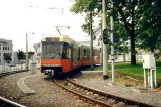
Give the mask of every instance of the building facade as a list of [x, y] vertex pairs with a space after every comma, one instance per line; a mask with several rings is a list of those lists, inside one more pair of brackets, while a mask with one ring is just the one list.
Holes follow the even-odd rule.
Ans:
[[6, 62], [4, 60], [4, 54], [7, 54], [11, 56], [12, 59], [12, 55], [13, 49], [12, 40], [8, 40], [0, 38], [0, 63]]
[[40, 43], [34, 43], [33, 48], [34, 50], [34, 54], [35, 58], [39, 58], [40, 56], [41, 51], [40, 47]]

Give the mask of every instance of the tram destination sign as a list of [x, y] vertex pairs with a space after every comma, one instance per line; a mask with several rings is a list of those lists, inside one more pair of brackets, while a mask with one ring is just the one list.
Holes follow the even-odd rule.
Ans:
[[46, 41], [59, 41], [59, 37], [46, 37]]

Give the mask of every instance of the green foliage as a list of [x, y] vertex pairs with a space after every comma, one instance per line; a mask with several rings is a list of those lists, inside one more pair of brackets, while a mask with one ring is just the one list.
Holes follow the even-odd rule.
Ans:
[[[130, 49], [127, 47], [123, 48], [122, 46], [120, 47], [121, 44], [126, 41], [130, 39], [131, 43], [131, 50], [130, 48], [132, 59], [131, 64], [136, 64], [136, 52], [135, 47], [139, 47], [140, 48], [149, 50], [153, 52], [156, 48], [157, 49], [161, 50], [161, 22], [161, 8], [160, 4], [161, 4], [160, 0], [141, 0], [143, 1], [137, 0], [110, 0], [106, 1], [107, 25], [108, 29], [110, 26], [110, 16], [112, 15], [114, 19], [114, 32], [118, 34], [121, 39], [120, 43], [116, 44], [116, 51], [119, 52], [127, 51]], [[102, 11], [102, 6], [101, 1], [103, 0], [75, 0], [75, 1], [71, 9], [71, 11], [77, 14], [80, 13], [84, 15], [85, 15], [85, 23], [81, 26], [84, 32], [88, 32], [89, 34], [89, 11], [93, 10], [98, 9], [98, 12], [93, 14], [93, 16], [99, 15], [97, 14]], [[135, 41], [138, 44], [135, 46]], [[101, 26], [102, 20], [99, 25]], [[113, 7], [112, 9], [111, 5], [112, 3]]]
[[11, 60], [11, 55], [10, 55], [6, 53], [4, 55], [4, 59], [6, 62], [10, 62]]
[[[99, 13], [100, 9], [101, 11], [101, 4], [97, 4], [101, 2], [98, 0], [75, 0], [74, 3], [70, 9], [70, 11], [76, 14], [80, 13], [85, 16], [85, 21], [82, 25], [81, 27], [83, 31], [84, 32], [89, 34], [90, 30], [90, 17], [89, 12], [92, 11], [92, 12], [97, 8]], [[93, 16], [97, 14], [97, 13], [94, 13], [92, 14]]]
[[[131, 65], [131, 64], [127, 62], [128, 63], [115, 63], [115, 67], [116, 73], [120, 73], [125, 75], [134, 77], [136, 79], [141, 77], [142, 79], [142, 81], [144, 76], [143, 71], [143, 67], [142, 62], [137, 62], [137, 65]], [[161, 69], [161, 60], [157, 60], [156, 62], [156, 66], [157, 78], [161, 78], [161, 71], [160, 73]], [[103, 67], [101, 66], [96, 69], [98, 70], [103, 70]], [[109, 70], [111, 70], [111, 64], [108, 65]]]
[[156, 0], [147, 0], [149, 1], [144, 1], [140, 2], [139, 7], [140, 16], [140, 20], [138, 20], [139, 24], [139, 28], [137, 32], [139, 36], [139, 42], [140, 42], [139, 46], [140, 48], [154, 52], [155, 49], [160, 49], [161, 51], [160, 45], [161, 47], [161, 29], [160, 31], [161, 27], [161, 8], [160, 10], [158, 6], [157, 8], [157, 5]]
[[24, 52], [22, 50], [18, 50], [17, 54], [18, 60], [26, 59], [24, 58], [26, 57]]
[[83, 12], [88, 13], [89, 11], [93, 11], [95, 8], [96, 6], [97, 8], [97, 2], [98, 4], [99, 0], [75, 0], [75, 1], [70, 10], [72, 12], [77, 13], [75, 14], [81, 13], [85, 13]]

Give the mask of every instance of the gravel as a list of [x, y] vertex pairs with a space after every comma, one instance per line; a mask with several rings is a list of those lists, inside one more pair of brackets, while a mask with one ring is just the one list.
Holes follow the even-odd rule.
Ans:
[[112, 84], [111, 79], [105, 80], [104, 80], [102, 75], [84, 75], [86, 74], [79, 76], [74, 79], [74, 80], [80, 84], [85, 85], [85, 86], [100, 90], [107, 93], [118, 96], [123, 97], [129, 99], [135, 100], [136, 101], [145, 103], [150, 104], [152, 105], [161, 107], [161, 93], [157, 92], [155, 92], [149, 89], [145, 89], [143, 85], [128, 87], [127, 87], [123, 84], [121, 84], [117, 81], [114, 85]]
[[[24, 95], [19, 89], [16, 84], [16, 83], [20, 78], [31, 75], [31, 73], [29, 72], [22, 72], [24, 73], [20, 73], [7, 76], [0, 78], [0, 96], [7, 98], [11, 100], [27, 106], [30, 107], [93, 107], [93, 105], [91, 105], [82, 101], [76, 96], [73, 95], [68, 92], [66, 92], [57, 86], [50, 80], [44, 80], [43, 76], [44, 75], [38, 72], [25, 80], [25, 84], [30, 88], [35, 91], [35, 94], [29, 95]], [[146, 90], [142, 91], [136, 89], [141, 87], [125, 87], [125, 85], [121, 84], [120, 85], [117, 81], [115, 85], [111, 85], [111, 79], [105, 80], [102, 79], [102, 75], [94, 74], [96, 75], [91, 75], [81, 76], [75, 77], [75, 81], [86, 86], [106, 92], [110, 94], [116, 95], [130, 99], [143, 102], [157, 106], [161, 106], [161, 93], [155, 92], [150, 91], [152, 90]]]
[[31, 75], [31, 72], [21, 73], [8, 76], [0, 78], [0, 96], [1, 96], [16, 102], [29, 107], [93, 107], [93, 105], [83, 102], [76, 96], [73, 95], [61, 89], [49, 80], [44, 80], [43, 78], [43, 74], [42, 74], [38, 72], [27, 79], [25, 80], [25, 84], [37, 93], [30, 95], [26, 95], [21, 92], [18, 88], [16, 84], [17, 80], [25, 76]]
[[23, 73], [19, 73], [6, 76], [0, 78], [0, 96], [1, 96], [10, 100], [16, 100], [20, 98], [22, 95], [23, 97], [23, 94], [19, 88], [18, 88], [16, 83], [18, 80], [19, 79], [25, 76], [32, 75], [28, 72], [21, 72]]

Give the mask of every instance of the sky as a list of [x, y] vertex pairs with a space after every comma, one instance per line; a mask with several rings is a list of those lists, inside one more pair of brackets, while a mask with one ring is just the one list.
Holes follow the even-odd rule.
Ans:
[[[21, 50], [26, 51], [26, 34], [28, 34], [29, 50], [33, 51], [32, 47], [34, 42], [35, 43], [40, 42], [41, 38], [42, 38], [42, 34], [50, 34], [59, 35], [58, 31], [56, 30], [55, 26], [70, 26], [70, 30], [64, 30], [64, 34], [67, 34], [74, 39], [74, 40], [79, 41], [89, 40], [88, 34], [82, 32], [81, 25], [84, 21], [84, 19], [82, 15], [73, 15], [73, 13], [71, 13], [69, 9], [72, 4], [69, 0], [0, 0], [0, 38], [8, 39], [12, 40], [13, 44], [13, 51]], [[60, 8], [64, 8], [63, 13], [62, 15], [62, 9], [47, 9], [52, 7]]]

